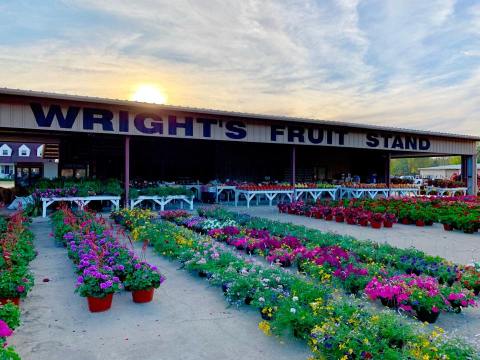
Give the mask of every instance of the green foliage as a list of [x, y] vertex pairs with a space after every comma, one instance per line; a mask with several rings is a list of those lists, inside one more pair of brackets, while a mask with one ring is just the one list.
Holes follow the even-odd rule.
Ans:
[[4, 233], [7, 229], [7, 220], [3, 217], [0, 216], [0, 234]]
[[100, 180], [96, 179], [69, 179], [57, 178], [55, 179], [41, 179], [36, 182], [35, 186], [30, 189], [32, 193], [36, 190], [41, 191], [57, 189], [61, 189], [65, 190], [72, 189], [77, 189], [76, 196], [80, 196], [101, 195], [101, 194], [118, 196], [123, 193], [123, 188], [119, 180], [115, 179]]
[[13, 330], [17, 328], [20, 324], [20, 317], [21, 313], [19, 307], [11, 302], [9, 302], [3, 305], [0, 305], [0, 319], [6, 322], [10, 328], [11, 329]]
[[0, 360], [21, 360], [20, 356], [16, 353], [14, 348], [11, 346], [7, 346], [9, 347], [0, 347]]
[[419, 168], [446, 165], [460, 164], [460, 157], [454, 156], [455, 157], [433, 158], [434, 157], [426, 158], [410, 158], [392, 159], [390, 169], [390, 171], [393, 176], [397, 176], [414, 175], [419, 174]]
[[0, 270], [0, 298], [24, 298], [33, 286], [34, 282], [33, 274], [25, 267], [15, 267], [11, 269]]
[[160, 274], [156, 269], [152, 269], [148, 264], [144, 263], [138, 263], [133, 271], [128, 274], [124, 282], [125, 289], [130, 291], [141, 290], [148, 290], [154, 288], [158, 288], [163, 280]]
[[[215, 285], [222, 285], [227, 300], [232, 304], [250, 303], [261, 311], [263, 317], [271, 321], [261, 321], [259, 328], [266, 333], [283, 334], [291, 332], [294, 336], [308, 340], [315, 359], [379, 358], [386, 359], [424, 359], [426, 354], [435, 359], [432, 352], [440, 359], [446, 354], [453, 359], [478, 359], [476, 351], [464, 343], [449, 340], [442, 336], [435, 335], [388, 310], [380, 312], [366, 308], [362, 300], [343, 296], [335, 289], [335, 284], [329, 280], [321, 282], [307, 278], [297, 274], [254, 264], [220, 247], [212, 239], [171, 223], [160, 222], [147, 224], [140, 231], [147, 231], [147, 228], [156, 228], [156, 235], [151, 240], [156, 250], [161, 254], [179, 260], [187, 270], [199, 272], [206, 275], [209, 282]], [[294, 231], [296, 236], [307, 237], [310, 241], [310, 235], [314, 236], [316, 241], [337, 243], [339, 239], [347, 243], [358, 245], [358, 249], [368, 258], [376, 258], [375, 250], [379, 249], [380, 256], [389, 259], [388, 248], [369, 243], [367, 248], [350, 238], [322, 234], [288, 224], [282, 227], [272, 222], [252, 219], [250, 223], [255, 221], [262, 228], [274, 228], [279, 232]], [[456, 355], [454, 348], [459, 349]], [[397, 259], [395, 253], [393, 259]]]

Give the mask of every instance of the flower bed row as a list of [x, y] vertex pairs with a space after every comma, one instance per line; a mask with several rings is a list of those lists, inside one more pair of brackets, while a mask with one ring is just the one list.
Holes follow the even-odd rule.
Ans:
[[464, 287], [478, 294], [480, 290], [480, 264], [473, 266], [463, 266], [455, 264], [438, 256], [430, 256], [415, 248], [402, 249], [386, 244], [380, 244], [370, 241], [360, 241], [348, 236], [322, 232], [318, 230], [299, 225], [270, 220], [231, 212], [218, 208], [199, 209], [202, 216], [223, 221], [227, 220], [234, 221], [243, 226], [254, 229], [264, 229], [277, 236], [296, 236], [310, 246], [331, 246], [336, 245], [348, 251], [355, 253], [362, 262], [391, 267], [407, 274], [427, 275], [435, 277], [440, 284], [452, 284], [456, 281], [461, 282]]
[[33, 243], [34, 235], [28, 228], [29, 219], [25, 217], [23, 212], [19, 211], [12, 215], [7, 221], [1, 218], [0, 223], [0, 321], [0, 338], [2, 342], [2, 346], [0, 346], [0, 359], [13, 360], [21, 359], [15, 351], [13, 347], [7, 346], [6, 338], [13, 334], [13, 330], [20, 325], [20, 299], [24, 299], [33, 286], [34, 282], [34, 278], [29, 268], [30, 262], [35, 258], [37, 254]]
[[[458, 197], [395, 197], [384, 199], [358, 199], [334, 201], [325, 201], [312, 205], [299, 204], [288, 207], [283, 206], [280, 210], [285, 209], [284, 212], [299, 213], [307, 215], [312, 214], [312, 208], [314, 214], [319, 211], [329, 211], [323, 208], [339, 208], [351, 211], [360, 215], [366, 212], [385, 214], [391, 214], [403, 224], [415, 224], [418, 226], [426, 226], [431, 225], [436, 222], [442, 223], [446, 231], [450, 231], [456, 229], [464, 231], [466, 233], [473, 233], [479, 229], [480, 225], [480, 205], [479, 198], [475, 196], [460, 196]], [[324, 219], [325, 214], [321, 213]]]
[[139, 303], [149, 302], [153, 299], [154, 289], [159, 287], [165, 278], [158, 272], [157, 268], [140, 259], [125, 245], [120, 243], [118, 237], [114, 237], [113, 230], [107, 226], [104, 219], [86, 212], [74, 213], [65, 207], [55, 213], [52, 217], [55, 229], [55, 234], [58, 240], [63, 242], [67, 248], [69, 257], [75, 266], [75, 270], [78, 276], [75, 290], [83, 297], [87, 297], [90, 312], [106, 311], [111, 307], [113, 294], [124, 288], [132, 293], [133, 301]]
[[369, 224], [374, 228], [378, 229], [383, 226], [390, 229], [397, 220], [396, 216], [391, 213], [383, 213], [370, 211], [359, 207], [358, 208], [339, 206], [333, 206], [327, 203], [322, 205], [309, 205], [302, 201], [296, 201], [298, 202], [286, 203], [279, 203], [278, 208], [280, 213], [284, 213], [312, 217], [318, 219], [323, 219], [327, 221], [345, 222], [350, 225], [355, 225], [368, 226]]
[[[385, 265], [363, 262], [354, 252], [345, 250], [338, 246], [321, 246], [305, 247], [306, 241], [302, 242], [299, 238], [289, 235], [281, 237], [271, 235], [269, 231], [240, 227], [235, 224], [217, 221], [216, 228], [208, 230], [208, 235], [248, 253], [264, 256], [269, 263], [277, 263], [284, 267], [288, 267], [295, 263], [303, 271], [313, 277], [317, 277], [319, 273], [329, 276], [333, 276], [342, 287], [349, 293], [364, 293], [378, 276], [387, 281], [403, 275], [401, 270]], [[405, 283], [402, 301], [396, 301], [394, 305], [412, 313], [422, 321], [435, 321], [441, 311], [454, 311], [459, 312], [460, 308], [476, 305], [473, 291], [464, 288], [460, 282], [456, 282], [454, 287], [447, 284], [440, 285], [436, 278], [425, 275], [419, 276], [412, 274], [407, 276], [420, 282], [431, 283], [431, 288], [418, 287], [412, 282]], [[182, 211], [167, 211], [160, 214], [165, 218], [200, 232], [206, 232], [211, 226], [211, 221], [201, 217], [194, 217]], [[209, 226], [204, 227], [206, 221]], [[377, 298], [371, 297], [372, 301]]]
[[221, 287], [228, 301], [233, 304], [245, 304], [257, 307], [263, 319], [259, 324], [259, 328], [267, 334], [284, 334], [288, 332], [297, 337], [307, 340], [315, 359], [374, 359], [378, 358], [397, 359], [454, 359], [478, 359], [478, 352], [460, 341], [450, 339], [439, 330], [431, 332], [423, 332], [420, 327], [388, 310], [380, 312], [373, 312], [364, 307], [356, 298], [339, 296], [330, 279], [317, 282], [298, 274], [294, 274], [283, 271], [279, 268], [253, 264], [250, 260], [229, 251], [222, 244], [208, 236], [202, 235], [169, 222], [147, 223], [139, 234], [139, 240], [148, 239], [160, 255], [179, 260], [186, 269], [206, 278], [211, 284]]

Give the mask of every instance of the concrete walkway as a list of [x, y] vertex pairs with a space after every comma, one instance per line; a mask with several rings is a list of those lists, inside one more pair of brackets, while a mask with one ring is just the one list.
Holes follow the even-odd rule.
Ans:
[[409, 225], [395, 224], [392, 229], [374, 229], [370, 227], [363, 227], [356, 225], [349, 225], [345, 223], [339, 223], [301, 216], [284, 214], [279, 214], [277, 207], [260, 206], [251, 208], [241, 207], [225, 207], [229, 210], [235, 211], [282, 222], [288, 222], [327, 232], [351, 236], [359, 240], [371, 240], [380, 243], [386, 243], [401, 248], [415, 247], [431, 255], [440, 256], [451, 261], [461, 264], [469, 264], [473, 261], [480, 261], [480, 233], [468, 234], [458, 231], [448, 232], [443, 230], [443, 226], [439, 224], [427, 227], [417, 227], [414, 225]]
[[56, 247], [53, 239], [49, 237], [51, 226], [49, 220], [37, 218], [33, 220], [32, 229], [36, 236], [36, 245], [40, 255], [31, 263], [37, 284], [22, 305], [22, 324], [10, 340], [24, 360], [60, 360], [126, 359], [185, 360], [220, 359], [225, 360], [270, 359], [274, 360], [306, 359], [310, 353], [305, 343], [291, 339], [280, 339], [265, 336], [257, 327], [260, 318], [257, 311], [246, 307], [239, 310], [228, 307], [220, 290], [209, 286], [207, 282], [184, 271], [177, 271], [178, 264], [165, 260], [147, 249], [147, 260], [157, 266], [168, 279], [155, 294], [154, 302], [147, 304], [136, 304], [132, 302], [130, 293], [123, 292], [114, 296], [112, 308], [108, 312], [93, 314], [88, 311], [86, 299], [74, 294], [75, 275], [65, 249]]

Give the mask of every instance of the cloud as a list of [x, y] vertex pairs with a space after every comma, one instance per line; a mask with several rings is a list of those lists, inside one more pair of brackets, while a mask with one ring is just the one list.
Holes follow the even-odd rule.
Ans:
[[[134, 2], [123, 0], [65, 0], [60, 3], [52, 3], [48, 14], [42, 13], [44, 25], [40, 26], [33, 7], [26, 15], [25, 9], [13, 1], [8, 6], [8, 16], [0, 20], [11, 33], [0, 32], [0, 85], [4, 86], [119, 98], [128, 97], [133, 87], [140, 83], [155, 83], [166, 89], [171, 104], [298, 116], [480, 134], [479, 116], [480, 54], [480, 7], [464, 5], [451, 0], [386, 2], [379, 0], [282, 1], [252, 0], [233, 1], [139, 0]], [[54, 31], [40, 31], [35, 35], [22, 35], [22, 41], [11, 41], [33, 23], [40, 30], [48, 26], [56, 18]], [[10, 17], [23, 17], [22, 23], [11, 23]]]

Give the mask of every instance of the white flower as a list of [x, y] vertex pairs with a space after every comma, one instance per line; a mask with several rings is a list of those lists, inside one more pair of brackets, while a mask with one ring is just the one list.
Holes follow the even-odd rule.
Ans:
[[296, 309], [295, 308], [291, 308], [290, 311], [293, 315], [294, 314], [296, 313]]
[[258, 301], [263, 303], [264, 301], [265, 303], [265, 299], [262, 297], [261, 296], [258, 300]]
[[298, 297], [297, 296], [293, 296], [292, 300], [295, 302], [298, 301]]

